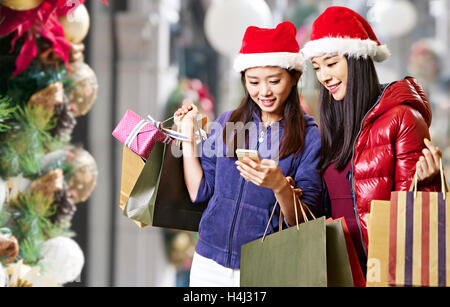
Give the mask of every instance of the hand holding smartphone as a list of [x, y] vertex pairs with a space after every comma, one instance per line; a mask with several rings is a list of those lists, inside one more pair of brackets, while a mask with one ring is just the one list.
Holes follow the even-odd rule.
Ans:
[[236, 149], [236, 154], [238, 158], [241, 162], [244, 157], [247, 157], [255, 161], [256, 162], [260, 162], [260, 159], [259, 154], [257, 150], [247, 149]]

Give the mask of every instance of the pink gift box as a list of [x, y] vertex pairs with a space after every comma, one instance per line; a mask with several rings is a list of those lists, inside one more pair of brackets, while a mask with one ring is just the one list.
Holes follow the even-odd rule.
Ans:
[[161, 131], [132, 111], [128, 109], [112, 133], [112, 135], [122, 143], [147, 161], [147, 159], [156, 141], [168, 143], [169, 139], [165, 133]]

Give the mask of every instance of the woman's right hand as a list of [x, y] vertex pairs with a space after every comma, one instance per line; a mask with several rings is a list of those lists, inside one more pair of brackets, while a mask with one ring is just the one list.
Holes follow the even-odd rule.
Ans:
[[180, 132], [186, 135], [192, 135], [193, 133], [194, 125], [198, 114], [198, 110], [196, 106], [194, 104], [187, 102], [183, 101], [183, 105], [174, 113], [174, 121], [176, 125], [176, 126], [181, 128], [179, 132]]
[[425, 139], [424, 142], [427, 147], [422, 150], [423, 155], [420, 158], [416, 165], [418, 180], [423, 183], [427, 183], [432, 181], [436, 175], [440, 173], [440, 159], [442, 158], [442, 154], [439, 148], [435, 146], [427, 139]]

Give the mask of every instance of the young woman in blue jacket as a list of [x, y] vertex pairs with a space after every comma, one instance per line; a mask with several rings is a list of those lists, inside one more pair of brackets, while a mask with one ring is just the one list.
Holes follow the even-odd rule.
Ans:
[[[296, 38], [296, 28], [291, 22], [283, 22], [274, 29], [250, 27], [246, 30], [240, 52], [234, 63], [235, 69], [240, 72], [245, 95], [237, 109], [221, 114], [213, 124], [210, 135], [198, 148], [193, 141], [182, 143], [184, 176], [189, 195], [194, 203], [208, 201], [199, 226], [199, 238], [192, 263], [190, 281], [190, 286], [239, 286], [240, 253], [242, 245], [262, 237], [275, 203], [279, 204], [269, 226], [268, 234], [278, 229], [280, 210], [284, 218], [283, 226], [295, 225], [297, 218], [300, 222], [303, 217], [294, 215], [301, 210], [295, 210], [292, 184], [303, 191], [299, 201], [317, 215], [321, 214], [322, 181], [317, 167], [320, 144], [319, 130], [312, 117], [306, 115], [300, 105], [297, 86], [304, 64]], [[198, 111], [194, 105], [186, 105], [174, 112], [175, 120], [182, 132], [193, 140]], [[239, 162], [234, 151], [239, 148], [257, 149], [260, 161], [245, 158]]]

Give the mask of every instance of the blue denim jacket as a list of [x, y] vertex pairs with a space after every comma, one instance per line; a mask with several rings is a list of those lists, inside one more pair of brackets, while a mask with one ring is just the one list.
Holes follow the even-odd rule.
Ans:
[[[197, 253], [215, 261], [221, 265], [235, 269], [240, 267], [241, 246], [249, 242], [262, 237], [269, 219], [270, 214], [276, 201], [273, 191], [269, 188], [261, 187], [247, 181], [241, 176], [235, 165], [236, 158], [229, 158], [225, 156], [225, 146], [222, 141], [222, 129], [233, 111], [228, 111], [219, 116], [215, 122], [217, 127], [211, 131], [209, 138], [202, 145], [202, 151], [207, 146], [214, 148], [219, 154], [201, 156], [200, 160], [204, 175], [200, 185], [195, 203], [199, 202], [208, 201], [208, 205], [203, 214], [199, 228], [199, 239], [195, 249]], [[317, 125], [312, 117], [305, 114], [306, 130], [305, 145], [302, 153], [295, 157], [291, 155], [277, 162], [284, 175], [293, 177], [297, 187], [303, 190], [302, 202], [309, 206], [316, 216], [321, 216], [322, 180], [319, 171], [315, 170], [319, 159], [320, 137]], [[250, 139], [250, 149], [258, 148], [259, 141], [271, 143], [270, 126], [262, 138], [260, 133], [263, 128], [258, 114], [253, 114], [254, 122], [258, 128], [258, 137]], [[278, 229], [280, 209], [278, 205], [269, 227], [268, 234]], [[268, 158], [259, 148], [261, 159]], [[281, 136], [283, 127], [282, 122], [278, 131]], [[219, 144], [221, 148], [213, 147]]]

